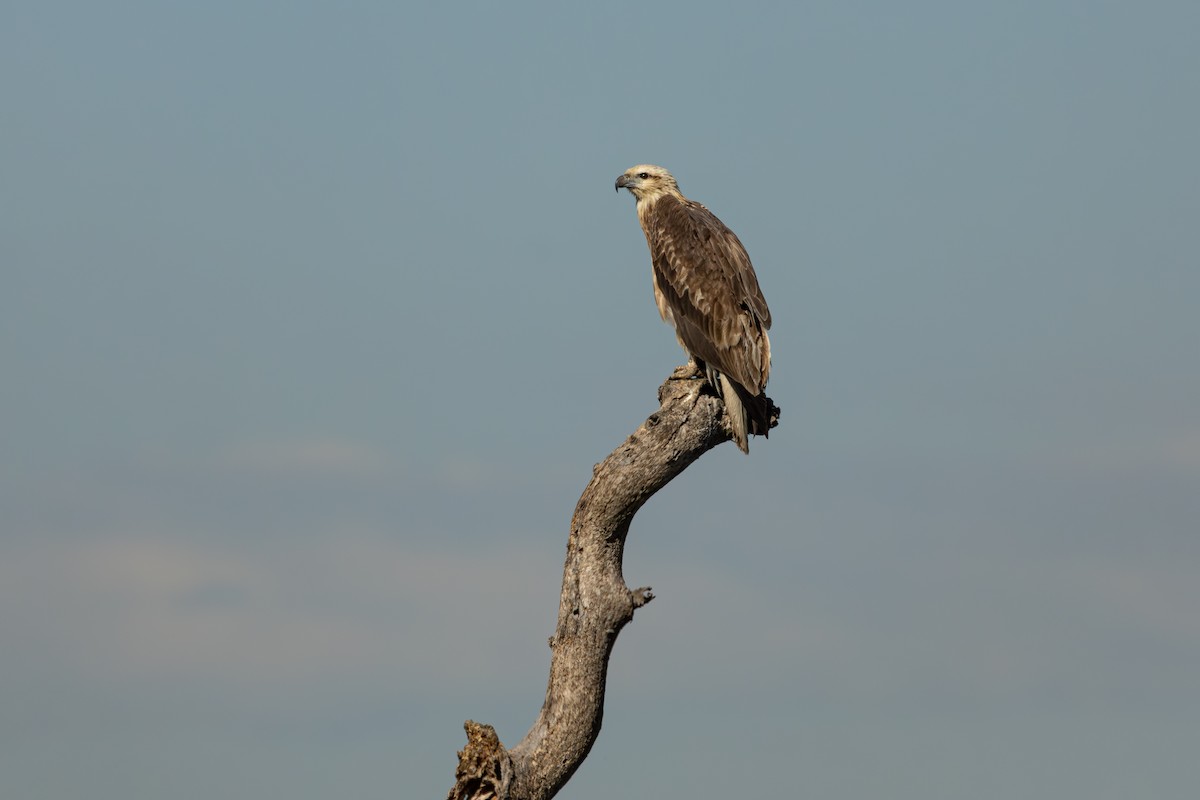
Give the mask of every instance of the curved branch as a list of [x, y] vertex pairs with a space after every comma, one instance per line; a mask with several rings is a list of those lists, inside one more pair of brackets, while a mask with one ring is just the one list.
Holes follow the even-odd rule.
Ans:
[[[555, 795], [582, 763], [598, 736], [601, 726], [608, 660], [619, 631], [633, 618], [634, 611], [654, 598], [649, 587], [629, 590], [622, 575], [623, 548], [631, 521], [638, 510], [655, 493], [706, 452], [731, 437], [721, 402], [691, 364], [677, 369], [659, 389], [660, 408], [600, 464], [578, 502], [571, 522], [556, 631], [550, 640], [552, 660], [545, 702], [533, 726], [518, 744], [506, 751], [490, 727], [467, 721], [468, 747], [459, 753], [460, 762], [450, 800], [547, 800]], [[771, 426], [777, 424], [779, 410], [772, 405]]]

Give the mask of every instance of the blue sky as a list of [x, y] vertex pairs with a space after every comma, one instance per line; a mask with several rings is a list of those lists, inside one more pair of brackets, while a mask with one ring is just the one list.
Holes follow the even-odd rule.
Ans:
[[682, 356], [652, 304], [647, 252], [629, 196], [613, 194], [613, 178], [635, 162], [663, 163], [746, 242], [774, 315], [771, 395], [783, 409], [782, 426], [746, 458], [728, 444], [699, 461], [637, 516], [624, 572], [660, 595], [622, 634], [614, 652], [604, 732], [562, 797], [725, 796], [800, 791], [829, 798], [1189, 798], [1200, 778], [1193, 747], [1200, 704], [1200, 369], [1200, 158], [1200, 12], [1193, 3], [820, 3], [398, 4], [394, 3], [7, 3], [0, 28], [4, 145], [0, 150], [0, 698], [0, 769], [7, 796], [34, 798], [423, 797], [448, 790], [466, 717], [492, 723], [508, 745], [520, 740], [542, 702], [569, 514], [592, 468], [655, 408], [654, 391]]

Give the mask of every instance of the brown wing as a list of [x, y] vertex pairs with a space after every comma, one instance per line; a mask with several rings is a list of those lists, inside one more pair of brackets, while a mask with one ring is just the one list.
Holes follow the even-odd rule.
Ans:
[[693, 201], [664, 197], [654, 203], [645, 219], [645, 231], [650, 248], [661, 313], [675, 327], [682, 345], [694, 356], [705, 361], [742, 386], [752, 397], [763, 393], [770, 370], [770, 347], [767, 332], [772, 320], [747, 252], [735, 234], [704, 206]]

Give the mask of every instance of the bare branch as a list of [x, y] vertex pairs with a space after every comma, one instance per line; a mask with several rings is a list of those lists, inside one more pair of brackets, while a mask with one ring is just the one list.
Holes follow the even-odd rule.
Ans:
[[[598, 466], [575, 508], [568, 542], [556, 632], [550, 640], [552, 660], [545, 702], [533, 726], [519, 743], [506, 751], [491, 727], [467, 721], [468, 746], [461, 752], [456, 784], [447, 800], [549, 800], [566, 783], [586, 757], [600, 732], [608, 661], [618, 633], [653, 596], [649, 586], [630, 591], [622, 575], [623, 548], [633, 516], [650, 497], [711, 448], [732, 437], [720, 401], [691, 365], [678, 368], [659, 389], [660, 408]], [[779, 412], [772, 404], [771, 425], [777, 424]]]

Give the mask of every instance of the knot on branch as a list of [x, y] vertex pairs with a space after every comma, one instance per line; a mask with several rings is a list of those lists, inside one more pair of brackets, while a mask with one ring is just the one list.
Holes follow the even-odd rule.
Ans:
[[508, 797], [508, 789], [512, 774], [512, 760], [492, 726], [467, 720], [464, 724], [468, 742], [464, 749], [458, 752], [459, 764], [456, 770], [456, 782], [446, 800], [501, 800]]

